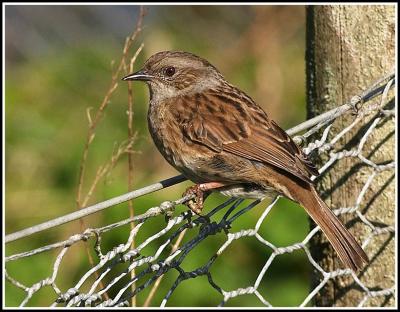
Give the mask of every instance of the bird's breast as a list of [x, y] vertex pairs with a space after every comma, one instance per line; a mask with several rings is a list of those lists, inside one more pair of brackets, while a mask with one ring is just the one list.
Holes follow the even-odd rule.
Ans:
[[148, 114], [148, 127], [153, 140], [156, 146], [165, 159], [174, 167], [179, 171], [184, 174], [190, 179], [195, 180], [199, 180], [199, 177], [196, 175], [198, 160], [207, 157], [207, 148], [200, 146], [194, 147], [194, 143], [184, 136], [181, 127], [181, 121], [178, 112], [173, 107], [159, 104], [161, 103], [150, 103], [150, 106]]

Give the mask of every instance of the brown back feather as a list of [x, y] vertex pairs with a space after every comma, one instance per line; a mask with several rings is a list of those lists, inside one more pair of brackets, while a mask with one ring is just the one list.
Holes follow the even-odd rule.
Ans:
[[[306, 182], [311, 182], [310, 175], [318, 175], [318, 171], [287, 133], [283, 130], [273, 121], [269, 119], [267, 114], [247, 95], [232, 86], [228, 85], [217, 91], [203, 92], [202, 99], [197, 105], [208, 105], [212, 108], [202, 110], [201, 116], [195, 112], [191, 113], [191, 118], [182, 123], [183, 133], [193, 141], [204, 145], [217, 152], [224, 151], [247, 159], [274, 166], [284, 170]], [[212, 110], [219, 107], [218, 111]]]

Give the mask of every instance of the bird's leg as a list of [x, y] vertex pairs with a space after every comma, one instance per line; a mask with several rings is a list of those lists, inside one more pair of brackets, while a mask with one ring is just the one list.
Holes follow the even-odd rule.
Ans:
[[209, 182], [207, 183], [196, 184], [196, 185], [190, 187], [184, 192], [183, 197], [189, 195], [195, 195], [195, 198], [188, 201], [186, 204], [192, 211], [198, 215], [202, 215], [201, 214], [203, 207], [204, 201], [211, 192], [210, 193], [211, 190], [225, 186], [225, 184], [217, 182]]

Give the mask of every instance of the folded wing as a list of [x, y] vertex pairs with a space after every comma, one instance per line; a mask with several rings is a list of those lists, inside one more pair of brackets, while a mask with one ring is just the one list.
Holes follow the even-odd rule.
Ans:
[[316, 168], [285, 131], [280, 128], [275, 122], [269, 119], [266, 113], [249, 98], [245, 94], [240, 99], [236, 88], [236, 96], [232, 96], [232, 92], [222, 94], [208, 94], [205, 98], [209, 104], [221, 109], [207, 115], [193, 114], [191, 119], [186, 121], [182, 126], [184, 134], [193, 141], [206, 146], [218, 153], [225, 152], [233, 154], [251, 160], [274, 166], [286, 171], [307, 182], [311, 182], [310, 175], [318, 175], [318, 171]]

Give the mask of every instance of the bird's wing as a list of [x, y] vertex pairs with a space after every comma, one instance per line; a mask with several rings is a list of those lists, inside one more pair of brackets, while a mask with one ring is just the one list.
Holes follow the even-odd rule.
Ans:
[[305, 181], [310, 182], [309, 174], [318, 175], [318, 171], [307, 157], [299, 148], [285, 131], [280, 128], [274, 121], [270, 120], [265, 112], [258, 106], [254, 102], [243, 104], [249, 101], [247, 97], [240, 100], [224, 94], [216, 94], [205, 97], [212, 103], [215, 110], [212, 114], [208, 113], [204, 114], [205, 110], [201, 110], [203, 114], [193, 114], [191, 119], [182, 125], [184, 134], [191, 140], [206, 146], [218, 153], [224, 151], [251, 160], [275, 166], [288, 172]]

